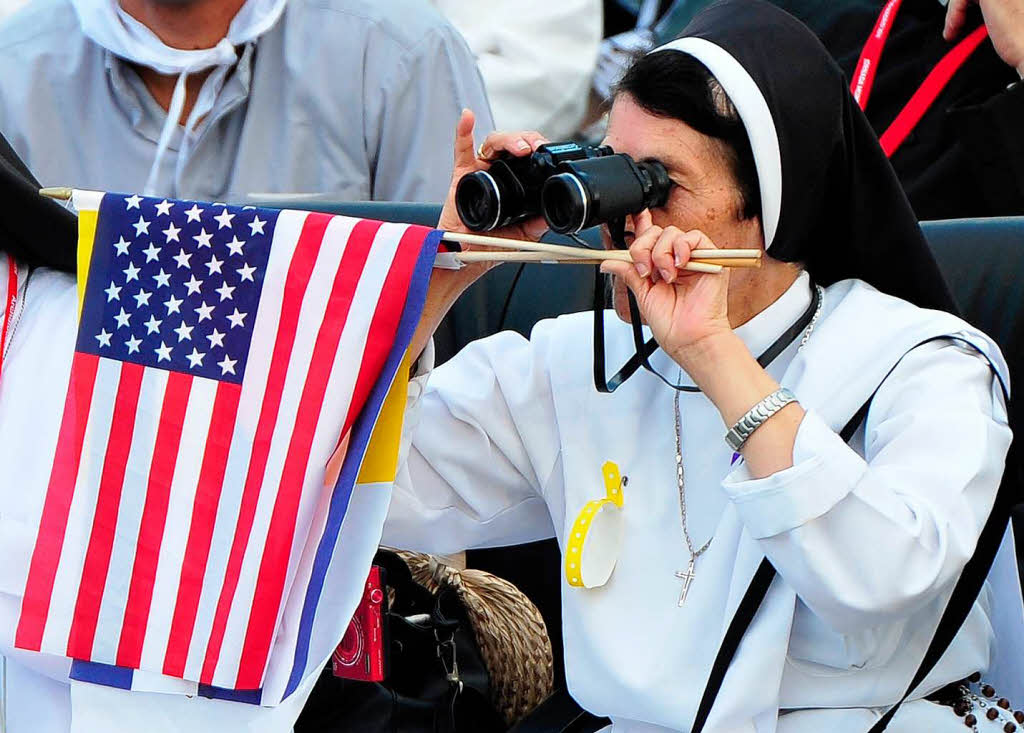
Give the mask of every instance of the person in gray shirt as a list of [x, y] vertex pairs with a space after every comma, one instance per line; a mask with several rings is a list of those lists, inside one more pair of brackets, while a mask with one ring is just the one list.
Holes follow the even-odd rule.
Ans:
[[426, 3], [410, 0], [90, 0], [37, 0], [0, 25], [0, 130], [43, 185], [150, 193], [161, 196], [242, 202], [270, 194], [295, 193], [336, 200], [442, 201], [447, 191], [451, 144], [461, 108], [474, 109], [483, 135], [493, 127], [485, 91], [472, 54], [459, 34]]

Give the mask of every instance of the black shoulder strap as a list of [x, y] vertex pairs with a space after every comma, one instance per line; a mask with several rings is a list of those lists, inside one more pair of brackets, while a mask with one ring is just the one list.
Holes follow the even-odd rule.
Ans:
[[[903, 698], [874, 725], [869, 733], [883, 732], [900, 706], [932, 669], [954, 638], [974, 603], [988, 572], [1003, 537], [1013, 504], [1012, 491], [1013, 482], [1008, 477], [1010, 473], [1009, 467], [1003, 477], [994, 506], [983, 529], [973, 556], [965, 567], [943, 614], [930, 646]], [[764, 558], [755, 574], [728, 627], [713, 665], [690, 733], [700, 733], [704, 727], [725, 676], [740, 643], [767, 593], [776, 572], [768, 559]], [[839, 433], [847, 444], [867, 415], [880, 384]], [[1008, 403], [1009, 397], [1007, 388], [988, 356], [968, 341], [948, 335], [924, 340], [913, 347], [907, 353], [929, 342], [939, 340], [955, 340], [977, 350], [989, 364], [997, 378]], [[906, 354], [888, 371], [882, 382], [893, 372]], [[1007, 460], [1008, 467], [1018, 463]]]

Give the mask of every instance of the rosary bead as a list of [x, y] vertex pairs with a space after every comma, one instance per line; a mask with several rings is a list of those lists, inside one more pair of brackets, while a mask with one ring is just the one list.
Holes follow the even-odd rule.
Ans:
[[1017, 727], [1013, 722], [1007, 722], [1003, 729], [1005, 733], [1014, 733]]
[[1024, 724], [1024, 712], [1020, 711], [1015, 711], [1014, 716], [1015, 720], [1020, 724]]
[[1004, 698], [1000, 698], [997, 702], [998, 707], [1008, 710], [1010, 706], [1008, 699]]
[[954, 702], [953, 709], [955, 714], [961, 717], [965, 716], [971, 709], [971, 705], [969, 701], [965, 699], [961, 699]]
[[994, 720], [999, 716], [997, 708], [989, 708], [986, 713], [986, 717], [990, 720]]
[[981, 680], [981, 675], [979, 672], [975, 672], [975, 673], [969, 676], [968, 680], [972, 683], [977, 683]]
[[977, 718], [973, 714], [969, 714], [964, 718], [964, 722], [967, 727], [974, 727], [977, 723]]
[[994, 696], [996, 693], [995, 689], [990, 685], [984, 685], [981, 690], [983, 695], [990, 698]]

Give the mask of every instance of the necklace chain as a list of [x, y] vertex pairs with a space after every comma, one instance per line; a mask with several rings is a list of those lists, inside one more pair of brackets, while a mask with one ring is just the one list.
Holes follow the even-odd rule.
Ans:
[[[693, 578], [693, 569], [696, 559], [702, 555], [710, 546], [714, 537], [713, 534], [696, 552], [693, 548], [692, 540], [688, 531], [687, 510], [685, 491], [685, 480], [681, 441], [681, 415], [679, 401], [680, 391], [675, 390], [673, 403], [674, 409], [676, 477], [678, 489], [681, 525], [686, 546], [690, 556], [688, 575], [679, 603], [680, 606], [685, 599], [689, 584]], [[820, 285], [815, 285], [818, 297], [817, 306], [798, 346], [797, 353], [805, 346], [820, 316], [824, 296], [824, 292]], [[686, 575], [677, 573], [677, 577], [686, 579]], [[683, 380], [681, 368], [679, 374], [679, 381]]]
[[27, 291], [31, 273], [30, 269], [20, 293], [15, 296], [15, 304], [16, 314], [5, 344], [0, 345], [2, 349], [2, 354], [0, 354], [0, 363], [5, 363], [23, 314], [25, 309], [25, 304], [27, 297]]

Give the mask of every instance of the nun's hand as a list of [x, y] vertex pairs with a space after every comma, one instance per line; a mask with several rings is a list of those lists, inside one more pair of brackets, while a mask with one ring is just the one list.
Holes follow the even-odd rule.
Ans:
[[633, 264], [608, 260], [602, 264], [602, 271], [621, 277], [634, 294], [642, 315], [662, 349], [682, 364], [697, 345], [709, 336], [731, 331], [727, 313], [728, 268], [716, 274], [697, 273], [684, 269], [694, 249], [713, 249], [716, 245], [704, 234], [698, 230], [684, 231], [672, 226], [664, 228], [654, 225], [649, 212], [645, 210], [635, 217], [636, 237], [630, 248]]
[[949, 0], [943, 36], [948, 41], [953, 41], [961, 34], [966, 20], [968, 6], [979, 5], [993, 45], [997, 53], [1003, 61], [1015, 68], [1020, 75], [1024, 78], [1024, 0]]
[[[449, 192], [439, 219], [438, 228], [445, 231], [468, 233], [470, 231], [459, 218], [455, 202], [455, 191], [460, 180], [467, 174], [490, 168], [489, 158], [503, 151], [516, 156], [526, 156], [548, 141], [538, 132], [492, 133], [486, 138], [479, 152], [475, 150], [473, 131], [476, 117], [467, 108], [462, 113], [455, 132], [453, 172]], [[462, 293], [476, 280], [487, 272], [495, 263], [484, 262], [467, 265], [458, 270], [434, 269], [422, 315], [410, 346], [410, 352], [418, 356], [425, 347], [446, 313]], [[547, 228], [543, 218], [538, 217], [515, 226], [486, 233], [491, 236], [520, 239], [539, 240]], [[464, 244], [464, 250], [483, 249]]]

